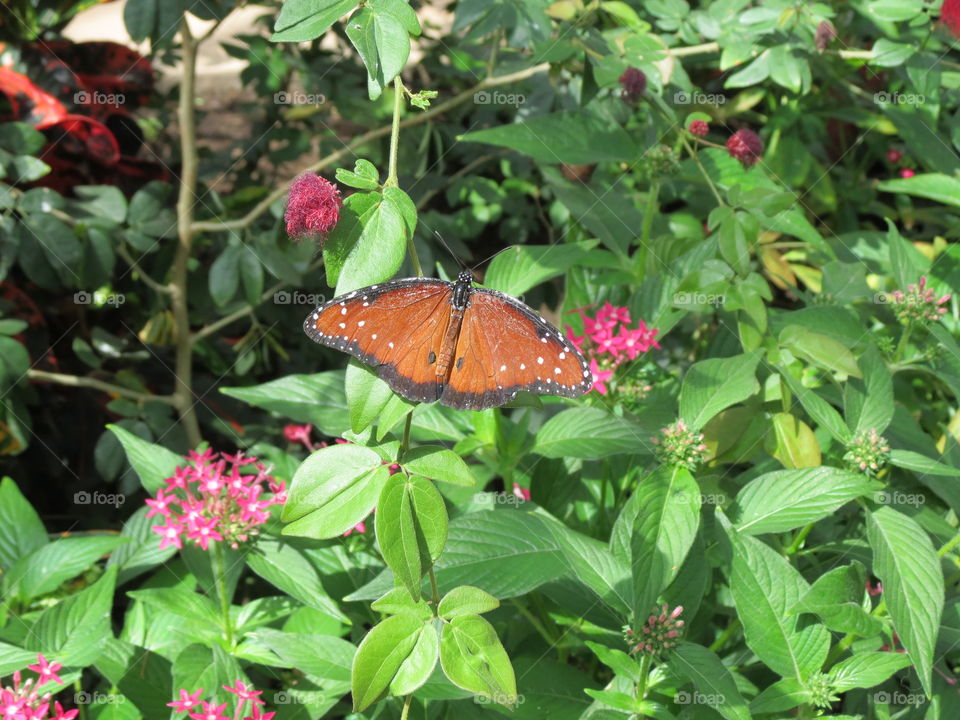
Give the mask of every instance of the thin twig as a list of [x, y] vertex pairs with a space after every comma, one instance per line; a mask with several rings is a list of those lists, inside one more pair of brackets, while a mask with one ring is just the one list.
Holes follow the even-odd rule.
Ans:
[[32, 380], [52, 383], [65, 386], [89, 388], [124, 397], [141, 402], [157, 402], [175, 405], [174, 396], [166, 395], [156, 395], [149, 393], [144, 393], [93, 378], [66, 374], [49, 372], [35, 369], [29, 369], [26, 376]]
[[161, 283], [153, 279], [133, 258], [125, 246], [121, 243], [116, 247], [116, 252], [130, 267], [134, 271], [135, 271], [147, 286], [159, 293], [166, 294], [171, 294], [173, 291], [170, 285]]

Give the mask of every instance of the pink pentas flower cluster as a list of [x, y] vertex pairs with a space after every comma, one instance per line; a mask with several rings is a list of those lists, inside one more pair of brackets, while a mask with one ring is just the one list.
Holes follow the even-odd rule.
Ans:
[[633, 360], [651, 348], [660, 348], [655, 338], [659, 330], [648, 328], [643, 320], [638, 321], [638, 326], [632, 329], [628, 327], [631, 323], [629, 309], [606, 302], [592, 318], [579, 310], [583, 320], [585, 335], [577, 337], [569, 325], [565, 326], [567, 335], [571, 341], [590, 361], [590, 370], [593, 376], [593, 389], [602, 394], [607, 394], [609, 390], [607, 383], [612, 377], [616, 368], [625, 361]]
[[[246, 458], [240, 453], [233, 455], [213, 453], [209, 448], [202, 453], [189, 452], [187, 464], [179, 467], [152, 499], [145, 501], [150, 508], [146, 517], [161, 516], [165, 522], [151, 529], [161, 536], [160, 549], [171, 545], [181, 549], [185, 538], [206, 550], [212, 541], [225, 541], [235, 548], [255, 535], [270, 516], [269, 509], [272, 505], [282, 505], [286, 499], [285, 483], [271, 478], [266, 467], [254, 458]], [[264, 494], [268, 488], [271, 495]]]
[[194, 720], [271, 720], [276, 712], [263, 712], [261, 708], [265, 703], [259, 697], [263, 691], [254, 690], [238, 679], [233, 686], [222, 686], [226, 691], [236, 695], [235, 705], [232, 711], [227, 710], [228, 703], [218, 704], [214, 701], [199, 700], [204, 688], [197, 689], [194, 693], [189, 693], [184, 689], [179, 690], [179, 699], [167, 704], [176, 713], [186, 713]]
[[20, 671], [13, 672], [11, 685], [0, 685], [0, 718], [12, 720], [71, 720], [79, 713], [77, 709], [65, 711], [59, 702], [51, 702], [51, 690], [41, 692], [40, 688], [51, 682], [62, 686], [63, 682], [57, 673], [62, 667], [60, 663], [48, 662], [43, 654], [38, 654], [38, 664], [28, 665], [27, 669], [36, 673], [37, 677], [23, 680]]
[[930, 322], [936, 322], [948, 310], [943, 306], [950, 298], [951, 294], [945, 294], [939, 297], [933, 289], [927, 286], [927, 278], [923, 275], [918, 283], [909, 285], [905, 291], [896, 290], [891, 293], [889, 298], [898, 319], [904, 324]]

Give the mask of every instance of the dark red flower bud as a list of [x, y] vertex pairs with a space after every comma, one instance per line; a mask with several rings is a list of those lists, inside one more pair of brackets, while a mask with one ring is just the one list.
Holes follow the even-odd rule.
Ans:
[[622, 86], [621, 97], [626, 102], [634, 103], [641, 97], [645, 90], [647, 82], [645, 74], [637, 68], [629, 67], [624, 72], [619, 79]]
[[827, 47], [832, 39], [837, 36], [836, 28], [828, 21], [824, 20], [817, 27], [814, 40], [817, 50], [822, 53]]
[[739, 161], [746, 168], [753, 167], [762, 155], [763, 145], [761, 138], [754, 131], [744, 128], [734, 133], [728, 140], [726, 146], [730, 156]]
[[690, 133], [696, 136], [702, 137], [707, 135], [709, 131], [709, 127], [708, 123], [702, 120], [695, 120], [690, 123], [688, 129]]
[[940, 19], [948, 28], [953, 35], [960, 38], [960, 0], [944, 0], [941, 7], [940, 14]]
[[289, 235], [295, 239], [314, 237], [322, 239], [334, 228], [338, 220], [342, 202], [339, 190], [334, 184], [314, 173], [308, 171], [294, 180], [290, 187], [285, 215], [286, 228]]
[[886, 156], [887, 160], [892, 164], [898, 164], [902, 159], [903, 155], [901, 151], [897, 149], [891, 149], [887, 151]]

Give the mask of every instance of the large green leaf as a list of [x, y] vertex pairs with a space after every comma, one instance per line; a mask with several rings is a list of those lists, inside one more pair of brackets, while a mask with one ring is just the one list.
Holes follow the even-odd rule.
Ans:
[[778, 341], [781, 346], [790, 350], [793, 354], [818, 366], [834, 372], [842, 373], [850, 377], [859, 378], [863, 376], [851, 351], [840, 342], [826, 335], [814, 332], [805, 327], [798, 325], [790, 325], [781, 330]]
[[850, 377], [844, 385], [844, 405], [847, 422], [854, 432], [860, 432], [872, 429], [879, 433], [883, 433], [893, 417], [894, 409], [893, 384], [892, 377], [877, 347], [871, 346], [858, 358], [858, 364], [863, 373], [863, 378]]
[[529, 245], [515, 246], [497, 254], [488, 267], [484, 280], [486, 286], [514, 296], [518, 296], [535, 286], [553, 277], [560, 275], [589, 256], [591, 250], [598, 244], [595, 240], [571, 243], [548, 245]]
[[755, 352], [732, 357], [707, 359], [694, 364], [687, 372], [682, 385], [679, 399], [680, 415], [692, 429], [699, 430], [712, 418], [723, 410], [748, 398], [758, 392], [760, 388], [755, 375], [761, 353]]
[[144, 488], [150, 493], [154, 493], [162, 487], [167, 479], [173, 476], [176, 468], [187, 464], [186, 459], [162, 446], [145, 441], [118, 425], [107, 426], [117, 437], [123, 446], [130, 464], [137, 473]]
[[671, 662], [677, 670], [691, 681], [699, 693], [709, 700], [707, 704], [728, 720], [750, 720], [751, 716], [746, 703], [740, 693], [733, 675], [716, 654], [707, 648], [687, 642], [681, 642], [671, 653]]
[[318, 538], [331, 538], [342, 534], [367, 517], [373, 509], [380, 494], [389, 477], [389, 471], [377, 453], [363, 446], [347, 444], [330, 446], [316, 451], [301, 464], [294, 476], [282, 514], [282, 519], [289, 524], [284, 529], [283, 533]]
[[441, 635], [440, 648], [440, 658], [444, 673], [457, 686], [510, 708], [518, 701], [515, 676], [511, 662], [492, 625], [479, 615], [463, 615], [455, 618], [444, 625]]
[[351, 668], [357, 648], [347, 641], [330, 635], [313, 635], [285, 632], [270, 628], [260, 628], [250, 636], [274, 652], [282, 660], [282, 666], [302, 671], [316, 678], [342, 682], [350, 680]]
[[511, 148], [529, 156], [540, 162], [552, 164], [562, 163], [579, 164], [613, 161], [633, 161], [640, 152], [632, 139], [621, 127], [610, 120], [584, 110], [574, 111], [565, 111], [528, 118], [515, 123], [466, 133], [460, 139], [467, 142], [478, 142]]
[[119, 567], [118, 583], [121, 584], [153, 568], [171, 558], [178, 551], [175, 547], [169, 546], [161, 550], [158, 535], [150, 528], [160, 523], [159, 518], [146, 518], [151, 507], [144, 505], [128, 518], [121, 531], [121, 536], [129, 541], [119, 546], [111, 555], [107, 563], [108, 567], [114, 565]]
[[775, 673], [802, 681], [820, 670], [827, 656], [831, 636], [823, 625], [808, 622], [791, 613], [793, 608], [810, 588], [798, 571], [789, 564], [787, 560], [767, 545], [755, 538], [741, 534], [731, 527], [725, 527], [733, 549], [733, 559], [730, 574], [730, 586], [738, 617], [742, 623], [747, 646]]
[[340, 436], [349, 429], [348, 409], [344, 391], [344, 372], [340, 370], [307, 375], [294, 374], [261, 384], [245, 387], [231, 387], [221, 388], [221, 392], [250, 404], [276, 413], [293, 421], [311, 423], [322, 433], [331, 436]]
[[0, 571], [6, 571], [20, 558], [42, 546], [48, 542], [46, 531], [37, 513], [22, 494], [14, 481], [8, 477], [4, 477], [0, 483]]
[[561, 458], [568, 457], [588, 459], [599, 458], [621, 453], [651, 453], [653, 447], [650, 441], [653, 431], [624, 418], [594, 407], [579, 407], [566, 410], [553, 416], [539, 430], [532, 451], [549, 458]]
[[59, 538], [38, 548], [18, 561], [3, 578], [5, 587], [16, 594], [24, 602], [53, 591], [63, 582], [79, 575], [100, 558], [129, 540], [113, 535], [85, 535]]
[[381, 201], [362, 217], [363, 228], [355, 245], [350, 251], [341, 269], [336, 289], [336, 295], [341, 295], [350, 291], [387, 280], [394, 275], [402, 263], [406, 251], [408, 227], [404, 217], [405, 207], [395, 195], [384, 192]]
[[744, 486], [737, 497], [737, 527], [740, 532], [753, 535], [775, 532], [784, 532], [819, 520], [831, 514], [839, 507], [856, 498], [868, 495], [881, 488], [881, 484], [864, 475], [826, 466], [776, 471], [761, 475]]
[[395, 615], [387, 618], [370, 630], [361, 643], [354, 658], [351, 677], [354, 710], [361, 711], [385, 695], [398, 670], [414, 649], [424, 626], [423, 621], [408, 615]]
[[924, 689], [928, 695], [932, 694], [932, 672], [934, 649], [944, 605], [944, 578], [939, 558], [927, 533], [914, 519], [889, 507], [882, 507], [869, 513], [867, 517], [867, 537], [874, 555], [873, 572], [882, 582], [884, 598], [898, 636], [914, 664]]
[[954, 177], [940, 173], [926, 173], [915, 175], [909, 178], [881, 181], [876, 188], [883, 192], [902, 193], [932, 200], [945, 205], [960, 207], [960, 180]]
[[805, 612], [817, 614], [830, 629], [837, 632], [850, 633], [863, 637], [869, 637], [879, 634], [883, 628], [882, 622], [877, 618], [869, 614], [863, 607], [866, 583], [865, 569], [859, 561], [854, 561], [849, 565], [836, 568], [825, 573], [816, 580], [794, 609], [798, 613]]
[[287, 0], [283, 4], [274, 26], [275, 33], [270, 37], [273, 42], [295, 42], [310, 41], [323, 35], [336, 20], [354, 8], [357, 4], [356, 0]]

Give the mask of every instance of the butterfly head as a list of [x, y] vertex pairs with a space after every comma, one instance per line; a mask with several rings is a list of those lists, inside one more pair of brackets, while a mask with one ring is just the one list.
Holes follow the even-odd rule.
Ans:
[[464, 270], [459, 273], [458, 278], [458, 283], [472, 283], [473, 277], [472, 272], [468, 270]]

